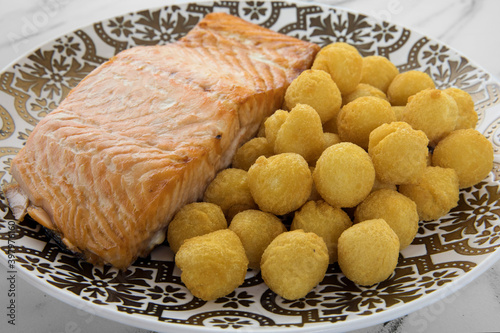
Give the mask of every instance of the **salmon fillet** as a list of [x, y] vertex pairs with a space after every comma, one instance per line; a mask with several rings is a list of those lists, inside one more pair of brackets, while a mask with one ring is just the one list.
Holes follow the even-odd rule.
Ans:
[[154, 246], [164, 241], [166, 228], [176, 211], [185, 204], [200, 199], [206, 187], [219, 170], [228, 166], [237, 148], [254, 135], [263, 119], [281, 106], [286, 88], [295, 77], [310, 66], [319, 46], [274, 32], [224, 13], [213, 13], [208, 15], [180, 41], [162, 46], [136, 47], [122, 52], [94, 70], [73, 89], [59, 107], [39, 122], [29, 137], [25, 146], [12, 161], [11, 173], [30, 203], [28, 213], [42, 225], [54, 231], [71, 251], [82, 253], [86, 260], [95, 264], [109, 264], [124, 270], [139, 256], [147, 255]]

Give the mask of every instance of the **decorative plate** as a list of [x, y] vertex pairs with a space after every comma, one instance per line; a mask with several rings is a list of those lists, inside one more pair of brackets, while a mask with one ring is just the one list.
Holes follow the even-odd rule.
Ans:
[[[304, 298], [293, 301], [284, 300], [268, 289], [257, 271], [248, 271], [246, 282], [232, 293], [215, 301], [207, 302], [194, 298], [182, 283], [168, 246], [164, 245], [154, 250], [149, 257], [139, 260], [123, 273], [109, 267], [95, 267], [62, 250], [37, 223], [28, 218], [21, 222], [16, 222], [3, 197], [0, 203], [0, 258], [9, 271], [18, 272], [42, 290], [68, 303], [117, 321], [157, 331], [209, 331], [227, 329], [270, 331], [332, 331], [361, 328], [399, 317], [435, 301], [465, 285], [492, 265], [500, 256], [500, 221], [499, 161], [496, 157], [495, 167], [489, 178], [474, 187], [461, 191], [459, 205], [438, 221], [421, 223], [418, 234], [412, 245], [402, 252], [396, 270], [389, 279], [370, 288], [361, 287], [347, 280], [336, 265], [331, 265], [324, 280]], [[0, 74], [0, 178], [3, 185], [11, 181], [9, 171], [12, 158], [25, 143], [35, 124], [58, 105], [71, 89], [92, 70], [118, 52], [137, 45], [165, 44], [181, 38], [206, 14], [213, 11], [224, 11], [280, 32], [317, 43], [321, 46], [337, 41], [347, 42], [356, 46], [362, 55], [382, 55], [388, 57], [402, 71], [416, 69], [428, 73], [435, 81], [438, 88], [453, 86], [466, 90], [472, 95], [479, 115], [479, 129], [493, 142], [496, 154], [500, 146], [500, 118], [499, 85], [489, 74], [446, 45], [399, 26], [328, 6], [302, 3], [249, 1], [223, 1], [210, 3], [188, 3], [140, 11], [102, 21], [60, 37], [20, 59]]]

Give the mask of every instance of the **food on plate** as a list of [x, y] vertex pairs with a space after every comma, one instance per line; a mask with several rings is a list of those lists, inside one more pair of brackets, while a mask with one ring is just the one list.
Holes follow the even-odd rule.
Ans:
[[425, 134], [421, 131], [412, 129], [410, 125], [404, 122], [393, 122], [393, 123], [381, 125], [370, 133], [368, 152], [373, 162], [378, 179], [383, 183], [396, 184], [415, 183], [427, 166], [428, 147], [427, 149], [428, 140]]
[[323, 131], [325, 132], [338, 134], [337, 128], [337, 117], [323, 124]]
[[250, 192], [247, 179], [248, 175], [246, 171], [239, 169], [229, 168], [220, 171], [207, 187], [204, 193], [203, 198], [204, 201], [220, 206], [228, 221], [231, 221], [234, 215], [244, 210], [258, 208]]
[[181, 271], [181, 280], [193, 295], [206, 301], [210, 300], [214, 300], [230, 293], [244, 282], [248, 266], [248, 260], [245, 253], [245, 250], [238, 236], [232, 231], [228, 229], [220, 230], [204, 235], [191, 238], [185, 241], [181, 246], [175, 257], [175, 263]]
[[390, 84], [399, 72], [396, 66], [388, 59], [386, 57], [373, 55], [374, 56], [367, 56], [363, 58], [361, 83], [365, 83], [377, 88], [384, 93], [387, 92], [388, 88]]
[[272, 214], [257, 210], [246, 210], [235, 215], [229, 227], [229, 229], [236, 233], [242, 242], [247, 257], [249, 261], [248, 267], [254, 269], [259, 269], [262, 255], [267, 246], [280, 234], [287, 231], [285, 226], [278, 217]]
[[373, 192], [361, 203], [357, 207], [355, 211], [355, 224], [366, 220], [379, 219], [383, 219], [394, 231], [398, 237], [400, 246], [399, 251], [410, 245], [417, 233], [418, 229], [419, 216], [415, 202], [410, 199], [406, 196], [394, 190], [388, 189], [382, 189]]
[[319, 48], [315, 44], [284, 35], [221, 12], [208, 14], [184, 37], [176, 42], [160, 46], [140, 46], [121, 52], [94, 70], [75, 87], [57, 109], [41, 120], [31, 134], [25, 146], [12, 161], [11, 173], [32, 205], [37, 208], [36, 220], [59, 235], [69, 250], [82, 253], [84, 258], [92, 263], [109, 263], [124, 270], [139, 256], [144, 256], [156, 245], [163, 242], [167, 226], [177, 210], [185, 204], [199, 199], [217, 171], [228, 166], [237, 148], [255, 135], [262, 120], [280, 107], [287, 87], [300, 72], [309, 68]]
[[435, 89], [435, 84], [430, 76], [426, 73], [414, 70], [401, 73], [395, 76], [391, 82], [387, 90], [387, 96], [390, 103], [394, 106], [402, 106], [406, 105], [409, 97], [425, 89]]
[[389, 102], [380, 98], [371, 96], [365, 96], [358, 98], [344, 106], [339, 113], [337, 119], [337, 129], [339, 136], [342, 141], [348, 141], [356, 144], [368, 150], [368, 143], [370, 134], [372, 130], [385, 123], [390, 123], [397, 120]]
[[220, 207], [214, 204], [205, 202], [194, 202], [183, 207], [178, 211], [168, 226], [167, 235], [167, 239], [170, 247], [173, 252], [176, 253], [184, 241], [193, 237], [211, 233], [211, 232], [227, 228], [227, 221]]
[[399, 191], [408, 197], [416, 203], [419, 219], [425, 221], [435, 220], [447, 214], [453, 208], [457, 206], [459, 198], [459, 181], [456, 172], [450, 168], [434, 167], [428, 166], [425, 171], [416, 184], [407, 184], [399, 186]]
[[382, 182], [376, 176], [371, 192], [373, 192], [382, 189], [386, 189], [397, 190], [397, 186], [394, 184], [390, 183], [386, 183]]
[[368, 84], [363, 83], [359, 83], [356, 87], [352, 92], [344, 96], [343, 97], [342, 104], [345, 105], [351, 102], [360, 97], [368, 96], [372, 96], [381, 98], [385, 100], [387, 100], [386, 94], [384, 92], [377, 88]]
[[280, 234], [271, 242], [262, 255], [261, 264], [261, 270], [262, 278], [269, 288], [284, 299], [293, 300], [305, 297], [317, 284], [323, 280], [329, 263], [328, 250], [326, 245], [321, 237], [311, 232], [305, 232], [302, 230], [295, 230]]
[[259, 208], [264, 211], [277, 215], [282, 215], [293, 211], [301, 207], [307, 200], [311, 192], [312, 182], [311, 172], [306, 161], [301, 155], [294, 153], [282, 153], [268, 158], [261, 156], [257, 160], [250, 168], [248, 172], [248, 184], [252, 195]]
[[285, 105], [288, 110], [292, 110], [297, 104], [306, 104], [312, 107], [319, 114], [322, 123], [335, 118], [339, 111], [342, 103], [342, 98], [339, 89], [328, 73], [322, 70], [306, 70], [299, 75], [290, 85], [286, 90], [285, 99]]
[[397, 121], [403, 121], [403, 115], [405, 108], [405, 106], [392, 106], [392, 110], [394, 111]]
[[326, 132], [323, 133], [324, 143], [324, 148], [323, 150], [333, 145], [341, 142], [341, 140], [338, 134]]
[[426, 135], [431, 143], [436, 143], [454, 130], [457, 124], [458, 114], [458, 109], [457, 104], [451, 96], [438, 89], [426, 89], [410, 97], [403, 113], [403, 120], [412, 126], [412, 128], [423, 131]]
[[438, 143], [434, 150], [432, 158], [432, 164], [446, 168], [451, 168], [456, 171], [459, 181], [460, 188], [466, 188], [475, 185], [484, 179], [492, 169], [493, 165], [494, 153], [492, 143], [478, 131], [474, 129], [460, 129], [453, 132]]
[[356, 51], [352, 50], [352, 48], [344, 46], [330, 47], [328, 46], [321, 49], [317, 54], [312, 66], [312, 69], [323, 70], [329, 73], [343, 96], [353, 91], [360, 82], [362, 73], [362, 56]]
[[393, 272], [396, 267], [398, 259], [400, 247], [398, 237], [389, 225], [382, 219], [371, 219], [355, 224], [343, 232], [338, 240], [338, 262], [341, 270], [347, 278], [356, 283], [365, 286], [369, 286], [386, 280]]
[[232, 167], [248, 171], [251, 165], [255, 162], [258, 157], [262, 156], [269, 157], [273, 155], [274, 151], [273, 146], [272, 148], [265, 137], [255, 137], [244, 144], [237, 150], [235, 155], [232, 161]]
[[323, 239], [328, 249], [329, 259], [329, 263], [333, 263], [337, 261], [337, 245], [338, 239], [343, 231], [350, 227], [352, 223], [348, 215], [342, 209], [333, 207], [324, 201], [320, 200], [318, 201], [309, 201], [299, 209], [301, 210], [296, 211], [291, 225], [290, 230], [296, 230], [301, 229], [305, 232], [313, 232]]
[[324, 51], [330, 48], [342, 48], [347, 49], [354, 52], [359, 53], [357, 49], [352, 45], [345, 42], [333, 42], [335, 43], [331, 43], [323, 47], [322, 50]]
[[265, 132], [265, 137], [270, 145], [274, 152], [274, 147], [278, 132], [282, 125], [286, 120], [289, 114], [289, 112], [282, 110], [277, 110], [270, 116], [266, 120], [264, 124]]
[[458, 109], [458, 117], [455, 129], [460, 129], [475, 128], [478, 120], [478, 115], [474, 108], [474, 102], [470, 94], [463, 90], [454, 87], [450, 87], [442, 91], [451, 96], [455, 101], [457, 105]]
[[360, 203], [370, 192], [373, 186], [375, 178], [375, 172], [373, 164], [368, 154], [364, 149], [350, 142], [341, 142], [330, 147], [325, 150], [317, 161], [313, 174], [314, 183], [317, 191], [326, 202], [335, 207], [353, 207]]
[[279, 129], [276, 138], [274, 145], [274, 151], [276, 154], [285, 153], [296, 153], [301, 155], [308, 163], [312, 163], [317, 160], [324, 148], [325, 143], [323, 135], [322, 125], [320, 117], [316, 111], [311, 106], [304, 104], [297, 104], [289, 113], [286, 119]]

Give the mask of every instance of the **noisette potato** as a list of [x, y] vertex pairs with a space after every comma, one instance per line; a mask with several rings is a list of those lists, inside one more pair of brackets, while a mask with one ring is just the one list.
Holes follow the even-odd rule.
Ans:
[[323, 70], [329, 73], [343, 96], [353, 91], [360, 82], [362, 73], [362, 56], [356, 51], [354, 51], [348, 47], [325, 47], [318, 52], [312, 66], [312, 69]]
[[211, 232], [227, 228], [227, 222], [221, 208], [215, 204], [203, 202], [195, 202], [184, 206], [177, 212], [173, 219], [169, 224], [167, 234], [167, 238], [170, 247], [173, 252], [176, 253], [184, 241], [193, 237], [211, 233]]
[[370, 194], [362, 203], [357, 206], [355, 213], [355, 222], [357, 223], [365, 220], [378, 219], [384, 219], [387, 223], [394, 231], [398, 237], [400, 245], [400, 251], [410, 245], [417, 233], [418, 227], [419, 217], [416, 204], [406, 196], [394, 190], [386, 189], [381, 189]]
[[394, 111], [397, 121], [403, 121], [403, 115], [405, 108], [405, 106], [392, 106], [392, 110]]
[[409, 124], [415, 129], [422, 130], [427, 136], [431, 143], [436, 143], [454, 130], [456, 126], [458, 117], [458, 109], [457, 104], [451, 96], [436, 89], [427, 89], [416, 94], [409, 99], [403, 114], [403, 120]]
[[355, 52], [359, 53], [357, 49], [354, 46], [344, 42], [335, 42], [324, 46], [321, 50], [323, 51], [329, 48], [344, 48], [349, 50]]
[[311, 172], [307, 163], [301, 155], [294, 153], [283, 153], [267, 158], [263, 156], [259, 157], [255, 163], [248, 171], [248, 184], [253, 197], [259, 208], [264, 211], [278, 215], [282, 215], [300, 208], [307, 200], [311, 192], [312, 182]]
[[394, 122], [389, 124], [383, 124], [371, 132], [370, 137], [368, 151], [374, 165], [378, 179], [384, 183], [396, 184], [415, 183], [424, 171], [427, 165], [428, 147], [427, 149], [428, 140], [426, 136], [423, 132], [412, 129], [411, 126], [403, 122]]
[[274, 151], [273, 147], [270, 145], [265, 137], [257, 137], [250, 140], [241, 146], [236, 152], [233, 158], [231, 167], [246, 170], [247, 172], [250, 167], [256, 160], [260, 156], [269, 157], [273, 155]]
[[276, 154], [285, 153], [296, 153], [301, 155], [308, 163], [312, 163], [317, 160], [324, 148], [325, 143], [323, 133], [321, 120], [317, 112], [311, 106], [304, 104], [297, 104], [289, 113], [286, 119], [278, 131], [274, 145], [274, 151]]
[[342, 104], [345, 105], [351, 102], [360, 97], [369, 96], [378, 97], [387, 100], [387, 98], [384, 92], [377, 88], [368, 84], [362, 83], [361, 83], [356, 86], [355, 90], [348, 94], [344, 96], [342, 100]]
[[361, 83], [365, 83], [375, 87], [381, 91], [385, 93], [393, 79], [399, 74], [399, 71], [395, 65], [388, 59], [386, 57], [373, 55], [375, 56], [367, 56], [363, 58], [362, 74]]
[[194, 237], [185, 241], [175, 256], [175, 262], [181, 271], [181, 279], [188, 289], [194, 296], [206, 301], [213, 300], [226, 295], [230, 293], [244, 282], [248, 266], [248, 260], [245, 253], [245, 250], [238, 236], [232, 230], [226, 229], [213, 232], [205, 235]]
[[318, 283], [322, 281], [328, 267], [329, 258], [327, 246], [321, 237], [313, 233], [307, 233], [302, 230], [296, 230], [280, 234], [271, 242], [262, 255], [261, 264], [261, 272], [263, 280], [270, 289], [283, 298], [290, 300], [298, 299], [306, 296]]
[[245, 249], [245, 252], [249, 261], [249, 268], [256, 269], [260, 269], [260, 263], [263, 252], [275, 237], [287, 230], [279, 218], [271, 214], [257, 210], [246, 210], [235, 215], [229, 227], [229, 229], [235, 232], [240, 239]]
[[325, 132], [323, 134], [325, 145], [324, 143], [324, 148], [323, 150], [333, 145], [341, 142], [341, 140], [338, 134]]
[[391, 82], [387, 90], [387, 96], [390, 103], [394, 106], [402, 106], [406, 105], [409, 97], [425, 89], [435, 89], [435, 84], [430, 76], [423, 72], [412, 70], [413, 71], [404, 72], [397, 75], [394, 78]]
[[478, 115], [474, 108], [474, 102], [471, 96], [466, 92], [460, 89], [452, 87], [453, 88], [448, 88], [443, 91], [454, 99], [457, 104], [458, 108], [458, 116], [457, 123], [455, 129], [460, 129], [475, 128], [478, 120]]
[[301, 229], [305, 232], [312, 232], [323, 238], [328, 249], [329, 257], [329, 263], [333, 263], [337, 261], [337, 245], [338, 239], [343, 231], [350, 227], [352, 223], [348, 215], [342, 209], [333, 207], [321, 200], [317, 201], [308, 201], [300, 210], [296, 211], [290, 228], [293, 230]]
[[398, 259], [400, 247], [398, 237], [388, 224], [382, 219], [371, 219], [356, 224], [344, 231], [338, 240], [338, 262], [341, 270], [348, 279], [360, 285], [369, 286], [387, 279], [393, 272], [396, 267]]
[[319, 114], [322, 123], [336, 117], [340, 109], [342, 102], [342, 98], [339, 90], [336, 84], [332, 79], [330, 75], [323, 70], [304, 70], [290, 85], [286, 90], [285, 99], [285, 104], [288, 110], [292, 109], [298, 104], [306, 104], [310, 106]]
[[382, 124], [396, 121], [396, 118], [389, 102], [379, 98], [371, 96], [365, 96], [358, 98], [344, 106], [338, 114], [337, 123], [337, 128], [339, 136], [342, 141], [348, 141], [356, 144], [367, 150], [370, 132]]
[[494, 153], [492, 143], [479, 132], [474, 129], [461, 129], [453, 132], [438, 143], [433, 152], [432, 161], [433, 165], [454, 169], [458, 176], [460, 188], [466, 188], [474, 185], [483, 180], [492, 169], [493, 165]]
[[249, 188], [247, 179], [248, 175], [246, 171], [239, 169], [230, 168], [220, 171], [206, 189], [203, 197], [203, 201], [213, 203], [220, 206], [229, 222], [235, 214], [244, 210], [257, 208]]
[[329, 147], [321, 155], [316, 164], [313, 174], [314, 183], [317, 191], [326, 202], [335, 207], [354, 207], [364, 199], [370, 192], [373, 186], [375, 178], [375, 172], [372, 161], [366, 151], [360, 147], [352, 143], [346, 142], [342, 142]]
[[400, 192], [408, 197], [416, 203], [419, 218], [424, 221], [434, 220], [439, 218], [446, 214], [457, 205], [459, 198], [459, 186], [457, 174], [453, 169], [437, 167], [427, 167], [424, 173], [420, 178], [417, 184], [406, 184], [399, 187]]
[[264, 123], [265, 136], [270, 146], [274, 151], [274, 146], [277, 135], [280, 128], [287, 118], [289, 114], [289, 112], [282, 110], [276, 110], [272, 115], [268, 117]]

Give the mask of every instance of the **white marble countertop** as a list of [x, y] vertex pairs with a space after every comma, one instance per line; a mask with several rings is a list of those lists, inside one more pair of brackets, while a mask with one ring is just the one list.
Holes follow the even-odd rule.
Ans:
[[[443, 1], [429, 0], [384, 0], [380, 1], [360, 0], [349, 1], [332, 0], [316, 2], [332, 4], [394, 22], [446, 43], [481, 66], [494, 76], [500, 79], [500, 0], [447, 0]], [[172, 1], [152, 0], [88, 0], [84, 1], [68, 0], [34, 0], [16, 1], [0, 0], [0, 68], [3, 68], [16, 59], [46, 42], [78, 28], [110, 17], [145, 8], [167, 5]], [[361, 330], [358, 332], [485, 332], [500, 331], [500, 262], [497, 262], [492, 268], [463, 288], [444, 299], [401, 318]], [[14, 327], [7, 324], [3, 314], [0, 322], [1, 332], [76, 332], [142, 332], [146, 331], [106, 319], [70, 306], [40, 291], [23, 280], [18, 280], [18, 324]], [[6, 268], [0, 264], [0, 305], [4, 308], [7, 288]]]

